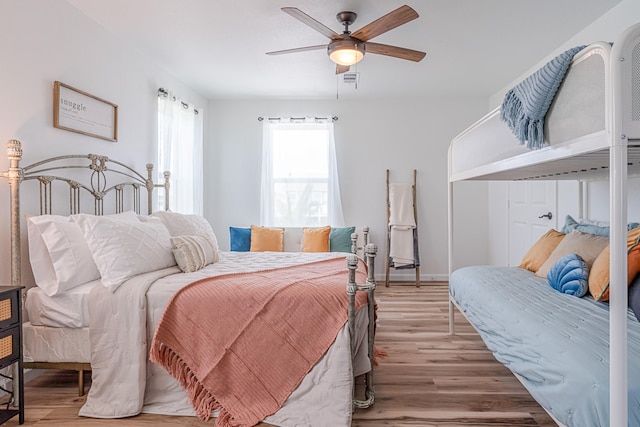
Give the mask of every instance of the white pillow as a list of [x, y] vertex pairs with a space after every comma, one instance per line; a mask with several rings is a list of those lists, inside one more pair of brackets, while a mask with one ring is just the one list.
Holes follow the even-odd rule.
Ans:
[[[29, 260], [37, 286], [41, 288], [46, 295], [51, 296], [63, 291], [57, 278], [54, 266], [41, 232], [39, 228], [38, 219], [43, 217], [35, 217], [27, 216], [28, 246], [29, 256]], [[95, 269], [95, 272], [99, 275], [93, 259], [89, 256], [91, 263]], [[81, 241], [84, 245], [84, 237], [80, 231]], [[59, 216], [55, 218], [64, 218]], [[53, 221], [53, 218], [48, 219]]]
[[217, 239], [210, 224], [206, 219], [199, 215], [183, 214], [166, 211], [157, 211], [150, 216], [159, 218], [169, 231], [169, 232], [172, 237], [181, 236], [187, 236], [200, 235], [208, 238], [215, 249], [216, 253], [218, 250], [218, 246]]
[[126, 280], [136, 275], [169, 267], [176, 265], [172, 250], [169, 232], [164, 225], [155, 221], [147, 222], [130, 222], [115, 218], [104, 217], [80, 214], [74, 218], [82, 230], [92, 256], [102, 277], [103, 285], [113, 292]]
[[[41, 288], [46, 295], [51, 296], [56, 295], [85, 283], [98, 279], [101, 275], [92, 257], [80, 227], [68, 217], [56, 215], [42, 215], [40, 216], [27, 216], [27, 224], [30, 262], [37, 286]], [[130, 221], [138, 221], [135, 213], [131, 211], [111, 216]]]
[[199, 235], [193, 236], [177, 236], [171, 238], [172, 249], [175, 259], [180, 269], [186, 273], [197, 271], [208, 265], [218, 261], [219, 257], [217, 249], [212, 244], [209, 238]]

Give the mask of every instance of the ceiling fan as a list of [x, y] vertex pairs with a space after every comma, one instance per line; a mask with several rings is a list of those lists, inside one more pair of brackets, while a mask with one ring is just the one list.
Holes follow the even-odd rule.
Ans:
[[336, 75], [349, 71], [350, 66], [360, 61], [366, 53], [379, 54], [417, 62], [423, 59], [427, 53], [406, 48], [371, 42], [369, 40], [388, 31], [413, 20], [419, 17], [418, 13], [409, 6], [404, 5], [383, 16], [354, 32], [349, 31], [349, 26], [353, 24], [357, 17], [356, 13], [349, 11], [340, 12], [336, 16], [337, 20], [345, 27], [342, 34], [337, 33], [295, 7], [285, 7], [280, 9], [332, 40], [326, 45], [319, 45], [268, 52], [267, 55], [277, 55], [315, 50], [326, 49], [331, 60], [336, 63]]

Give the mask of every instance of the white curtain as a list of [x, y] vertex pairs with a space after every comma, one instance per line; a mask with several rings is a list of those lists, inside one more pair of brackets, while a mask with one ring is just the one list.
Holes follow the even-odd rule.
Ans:
[[[170, 92], [159, 90], [158, 98], [158, 182], [164, 182], [164, 171], [171, 171], [170, 183], [169, 206], [172, 211], [187, 214], [203, 215], [203, 110], [184, 101]], [[158, 210], [164, 210], [164, 192], [158, 192]]]
[[344, 226], [344, 220], [340, 196], [333, 124], [332, 119], [304, 118], [281, 118], [277, 120], [264, 119], [263, 124], [263, 146], [261, 196], [261, 224], [267, 226]]

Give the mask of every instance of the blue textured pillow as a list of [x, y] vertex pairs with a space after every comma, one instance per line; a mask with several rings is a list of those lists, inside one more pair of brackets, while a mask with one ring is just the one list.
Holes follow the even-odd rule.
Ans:
[[631, 282], [629, 289], [628, 298], [628, 303], [639, 322], [640, 320], [640, 274]]
[[[565, 219], [565, 224], [562, 230], [563, 233], [567, 234], [574, 230], [582, 231], [581, 232], [605, 237], [609, 237], [610, 233], [610, 226], [599, 226], [594, 224], [582, 223], [577, 222], [571, 215], [567, 215]], [[640, 223], [631, 222], [633, 223], [628, 223], [627, 230], [631, 230], [639, 226], [640, 226]]]
[[575, 253], [571, 253], [559, 259], [551, 268], [547, 276], [549, 284], [555, 289], [563, 293], [580, 297], [584, 296], [588, 290], [588, 268], [585, 262], [581, 256]]
[[229, 227], [230, 239], [230, 251], [250, 251], [251, 245], [251, 228]]
[[329, 235], [330, 245], [330, 252], [345, 252], [350, 253], [352, 244], [351, 240], [351, 236], [355, 231], [355, 227], [346, 227], [342, 228], [331, 228], [330, 237]]

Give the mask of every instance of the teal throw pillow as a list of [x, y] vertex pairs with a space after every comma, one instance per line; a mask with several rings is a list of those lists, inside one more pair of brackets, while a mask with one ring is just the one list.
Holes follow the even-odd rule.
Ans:
[[251, 228], [229, 227], [230, 239], [230, 251], [250, 251], [251, 245]]
[[330, 240], [330, 252], [344, 252], [351, 253], [351, 248], [352, 244], [351, 240], [351, 236], [355, 231], [355, 227], [333, 228], [332, 226], [329, 238]]

